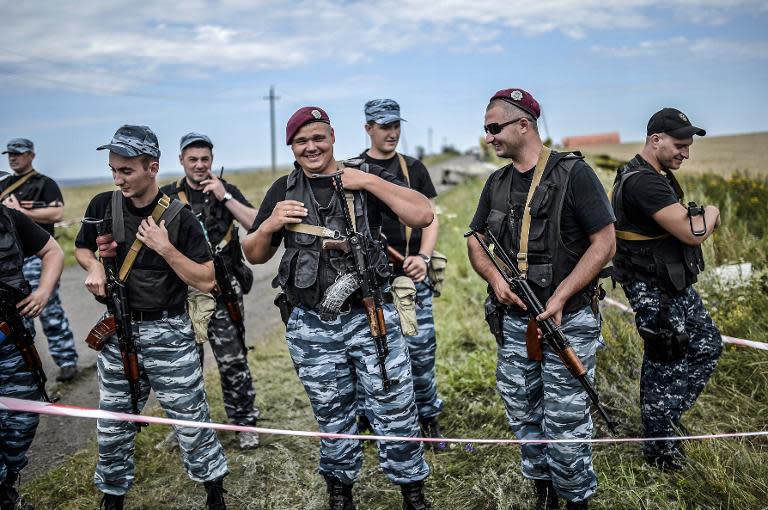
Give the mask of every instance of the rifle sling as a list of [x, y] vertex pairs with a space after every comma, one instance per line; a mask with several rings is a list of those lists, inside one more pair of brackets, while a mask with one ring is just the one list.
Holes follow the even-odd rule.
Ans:
[[[155, 222], [159, 224], [163, 219], [167, 226], [178, 214], [184, 206], [180, 201], [174, 201], [164, 194], [163, 194], [152, 212], [152, 217]], [[120, 268], [118, 276], [121, 282], [125, 282], [136, 259], [144, 245], [137, 237], [132, 244]], [[122, 204], [118, 209], [122, 212]], [[120, 193], [119, 190], [114, 193]]]
[[530, 204], [534, 194], [541, 180], [551, 153], [551, 149], [543, 145], [536, 165], [531, 183], [526, 200], [522, 221], [520, 237], [520, 246], [517, 256], [518, 268], [524, 278], [526, 276], [528, 267], [528, 244], [531, 220]]
[[[337, 231], [321, 226], [299, 223], [301, 224], [287, 224], [283, 227], [289, 231], [311, 235], [322, 238], [339, 239], [341, 234]], [[356, 221], [355, 214], [354, 197], [353, 193], [345, 190], [345, 196], [347, 204], [354, 230], [356, 230]], [[343, 172], [344, 166], [342, 162], [338, 162], [338, 170]]]
[[0, 201], [4, 200], [8, 196], [21, 186], [28, 180], [32, 177], [38, 174], [35, 169], [22, 176], [19, 180], [18, 180], [0, 193]]
[[619, 230], [616, 230], [616, 237], [623, 240], [628, 241], [645, 241], [663, 239], [671, 236], [668, 234], [664, 234], [657, 236], [647, 236], [635, 232]]

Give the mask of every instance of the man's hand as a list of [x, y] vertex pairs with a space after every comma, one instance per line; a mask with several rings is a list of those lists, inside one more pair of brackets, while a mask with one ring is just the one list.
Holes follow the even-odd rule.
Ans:
[[4, 199], [3, 204], [4, 205], [9, 208], [24, 212], [24, 209], [14, 194], [13, 193]]
[[496, 275], [490, 283], [496, 297], [499, 302], [506, 305], [515, 305], [523, 310], [527, 310], [525, 303], [512, 291], [509, 285], [502, 276], [497, 273]]
[[37, 317], [42, 312], [43, 308], [47, 305], [50, 295], [42, 292], [39, 288], [31, 293], [16, 305], [19, 310], [20, 308], [20, 314], [31, 319]]
[[294, 200], [285, 200], [277, 203], [270, 216], [262, 225], [270, 233], [274, 233], [279, 231], [287, 224], [297, 224], [302, 222], [302, 219], [308, 215], [308, 211], [302, 202]]
[[112, 235], [110, 234], [105, 234], [100, 236], [97, 236], [96, 241], [100, 257], [105, 258], [111, 258], [116, 257], [117, 253], [117, 244]]
[[165, 220], [161, 220], [159, 226], [151, 216], [143, 220], [139, 226], [136, 236], [145, 246], [162, 256], [168, 248], [172, 247], [168, 236], [168, 232], [165, 226]]
[[214, 175], [209, 173], [209, 177], [205, 180], [201, 181], [200, 184], [204, 186], [202, 190], [203, 193], [212, 192], [217, 200], [217, 201], [221, 201], [226, 193], [226, 190], [223, 183], [219, 178]]
[[552, 318], [559, 327], [562, 321], [563, 309], [567, 300], [564, 300], [555, 293], [550, 298], [547, 302], [545, 309], [540, 315], [536, 317], [537, 322]]
[[342, 182], [345, 190], [365, 190], [373, 176], [370, 174], [354, 168], [345, 167], [342, 174]]
[[420, 283], [426, 278], [427, 272], [427, 265], [425, 260], [421, 256], [417, 255], [415, 256], [409, 256], [404, 259], [403, 265], [403, 269], [406, 275], [415, 282]]
[[106, 297], [106, 276], [104, 268], [101, 264], [93, 264], [91, 269], [88, 273], [85, 282], [85, 286], [89, 292], [98, 297]]

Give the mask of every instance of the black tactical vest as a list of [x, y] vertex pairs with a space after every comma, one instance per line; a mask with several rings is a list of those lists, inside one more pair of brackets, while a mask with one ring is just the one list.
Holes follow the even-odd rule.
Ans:
[[[294, 232], [285, 229], [284, 234], [285, 251], [280, 263], [278, 273], [272, 283], [273, 287], [281, 287], [291, 305], [301, 304], [310, 309], [316, 309], [328, 287], [332, 285], [340, 275], [353, 271], [354, 265], [349, 255], [337, 250], [322, 250], [322, 238], [309, 234]], [[321, 226], [344, 233], [346, 228], [342, 205], [335, 194], [328, 205], [318, 203], [312, 192], [309, 180], [301, 168], [295, 168], [287, 178], [286, 200], [296, 200], [304, 203], [309, 212], [302, 222], [311, 225]], [[365, 193], [354, 192], [354, 211], [356, 230], [366, 235], [368, 244], [374, 247], [370, 252], [372, 265], [383, 280], [388, 276], [386, 256], [379, 242], [374, 242], [368, 223]], [[359, 160], [351, 160], [343, 163], [349, 167], [356, 167], [363, 171], [368, 171], [368, 165]]]
[[[19, 201], [39, 201], [45, 182], [44, 176], [39, 173], [30, 177], [20, 186], [13, 193]], [[4, 182], [0, 184], [0, 192], [9, 186], [10, 186], [10, 179], [7, 186]]]
[[24, 258], [21, 244], [16, 233], [15, 223], [8, 209], [4, 206], [0, 204], [0, 280], [13, 287], [20, 290], [24, 288], [26, 283], [22, 270]]
[[[668, 234], [657, 239], [638, 241], [633, 241], [617, 238], [616, 254], [613, 260], [615, 279], [623, 284], [636, 280], [643, 281], [673, 294], [678, 293], [697, 281], [697, 276], [704, 268], [704, 260], [700, 246], [690, 246]], [[658, 232], [645, 232], [639, 227], [631, 223], [624, 213], [622, 195], [626, 180], [634, 176], [638, 179], [658, 176], [657, 172], [638, 156], [623, 167], [618, 169], [612, 195], [612, 205], [616, 218], [616, 230], [639, 234], [650, 237], [658, 236]], [[674, 185], [668, 181], [670, 189], [682, 203], [683, 193], [676, 181]]]
[[[534, 192], [530, 203], [531, 217], [528, 244], [528, 266], [527, 279], [540, 301], [545, 304], [557, 287], [572, 271], [589, 246], [589, 239], [585, 238], [577, 245], [565, 246], [560, 235], [561, 215], [571, 171], [575, 163], [583, 159], [579, 153], [560, 153], [553, 151], [547, 163], [539, 185]], [[494, 182], [490, 187], [491, 210], [486, 223], [514, 261], [519, 251], [521, 226], [527, 193], [512, 192], [512, 181], [517, 170], [510, 164], [497, 173]], [[570, 298], [564, 308], [564, 313], [572, 312], [590, 304], [596, 280]]]
[[[126, 286], [130, 310], [145, 311], [159, 311], [183, 307], [186, 302], [188, 286], [184, 281], [180, 279], [169, 265], [164, 260], [159, 264], [146, 264], [145, 259], [149, 248], [143, 246], [126, 280]], [[112, 228], [113, 234], [118, 245], [117, 263], [119, 268], [135, 238], [139, 225], [145, 217], [134, 215], [129, 209], [121, 193], [117, 191], [107, 208], [105, 216], [111, 223], [114, 216], [112, 212], [112, 205], [115, 199], [121, 206], [124, 226], [123, 231], [124, 235], [120, 237], [120, 229]], [[166, 224], [170, 242], [175, 246], [179, 238], [180, 218], [176, 217], [170, 224]]]

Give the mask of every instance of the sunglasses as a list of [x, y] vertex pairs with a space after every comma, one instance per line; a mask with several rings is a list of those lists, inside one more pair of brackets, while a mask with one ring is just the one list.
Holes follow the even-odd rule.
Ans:
[[527, 117], [521, 117], [501, 124], [497, 123], [491, 123], [484, 126], [485, 133], [492, 135], [496, 135], [500, 133], [503, 129], [505, 127], [512, 124], [524, 119], [527, 119]]

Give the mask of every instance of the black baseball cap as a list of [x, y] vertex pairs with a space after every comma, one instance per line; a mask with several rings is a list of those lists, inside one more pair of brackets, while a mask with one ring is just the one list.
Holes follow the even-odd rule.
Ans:
[[688, 117], [680, 111], [674, 108], [664, 108], [657, 112], [649, 119], [647, 127], [647, 135], [665, 133], [677, 139], [684, 139], [692, 137], [694, 135], [705, 136], [707, 132], [703, 129], [692, 125]]

